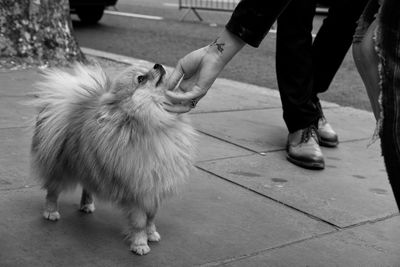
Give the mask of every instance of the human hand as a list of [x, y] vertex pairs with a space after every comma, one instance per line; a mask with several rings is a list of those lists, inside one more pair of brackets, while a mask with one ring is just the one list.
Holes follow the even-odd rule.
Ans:
[[164, 107], [168, 112], [181, 113], [187, 112], [194, 108], [199, 100], [205, 95], [227, 63], [231, 60], [236, 53], [241, 50], [245, 43], [236, 36], [225, 29], [217, 39], [209, 45], [194, 51], [188, 54], [178, 61], [178, 63], [168, 80], [167, 85], [166, 95], [172, 104]]
[[164, 108], [170, 112], [179, 113], [184, 113], [195, 107], [197, 103], [207, 92], [212, 85], [225, 64], [220, 60], [220, 56], [209, 46], [191, 52], [178, 61], [177, 65], [171, 74], [168, 79], [166, 95], [173, 105], [168, 105]]

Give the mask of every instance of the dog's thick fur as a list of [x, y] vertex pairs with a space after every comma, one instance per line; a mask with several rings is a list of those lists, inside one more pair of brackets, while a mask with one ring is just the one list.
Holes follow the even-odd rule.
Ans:
[[164, 95], [165, 85], [165, 70], [158, 64], [146, 72], [131, 67], [111, 81], [99, 66], [88, 67], [76, 64], [71, 73], [57, 69], [44, 71], [44, 80], [38, 84], [38, 98], [34, 101], [39, 110], [31, 148], [32, 165], [47, 192], [45, 209], [43, 214], [46, 219], [57, 221], [60, 217], [57, 205], [57, 200], [60, 193], [81, 183], [83, 189], [80, 210], [89, 213], [94, 211], [94, 203], [92, 194], [120, 205], [127, 216], [129, 221], [128, 236], [131, 242], [131, 250], [138, 254], [147, 254], [150, 250], [147, 241], [159, 241], [160, 237], [154, 225], [154, 217], [162, 199], [174, 192], [187, 175], [192, 167], [193, 145], [196, 134], [186, 116], [169, 113], [163, 109], [163, 105], [167, 100]]

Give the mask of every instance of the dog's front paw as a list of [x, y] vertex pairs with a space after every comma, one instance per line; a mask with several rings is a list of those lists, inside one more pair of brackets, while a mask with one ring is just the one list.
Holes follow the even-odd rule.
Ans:
[[85, 213], [93, 213], [95, 211], [95, 207], [94, 203], [87, 203], [89, 204], [85, 204], [81, 206], [79, 210]]
[[144, 255], [150, 252], [150, 247], [149, 247], [147, 242], [148, 240], [147, 235], [145, 231], [138, 231], [140, 232], [133, 233], [131, 237], [131, 241], [130, 250], [135, 253], [139, 255]]
[[158, 242], [162, 239], [161, 238], [160, 234], [156, 231], [148, 233], [148, 241], [154, 242]]
[[150, 247], [146, 244], [131, 244], [130, 249], [133, 252], [139, 255], [144, 255], [150, 252]]
[[52, 221], [56, 221], [60, 219], [60, 213], [57, 211], [49, 211], [45, 210], [43, 213], [43, 217], [48, 220]]

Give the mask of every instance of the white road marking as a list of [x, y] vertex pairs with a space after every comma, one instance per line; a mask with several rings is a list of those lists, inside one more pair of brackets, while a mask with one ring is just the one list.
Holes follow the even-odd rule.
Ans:
[[118, 11], [105, 10], [104, 12], [105, 14], [121, 16], [137, 18], [147, 19], [154, 20], [163, 20], [163, 17], [155, 16], [145, 15], [133, 13], [118, 12]]
[[317, 7], [316, 10], [317, 13], [328, 13], [329, 9], [327, 8], [321, 7]]
[[179, 4], [173, 3], [163, 3], [163, 6], [170, 7], [178, 8], [179, 6]]

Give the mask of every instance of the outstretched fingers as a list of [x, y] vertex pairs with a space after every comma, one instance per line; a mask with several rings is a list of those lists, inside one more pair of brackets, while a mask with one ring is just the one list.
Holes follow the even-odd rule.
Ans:
[[167, 83], [167, 91], [171, 91], [175, 89], [184, 75], [184, 73], [182, 67], [180, 63], [178, 63], [178, 64], [171, 74], [168, 78]]

